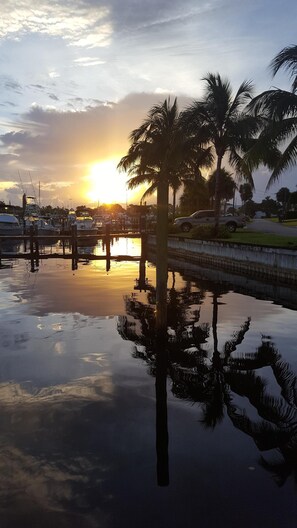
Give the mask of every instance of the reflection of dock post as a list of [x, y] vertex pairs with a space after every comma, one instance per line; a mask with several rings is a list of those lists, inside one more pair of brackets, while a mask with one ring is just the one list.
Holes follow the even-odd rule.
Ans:
[[110, 245], [111, 247], [110, 230], [110, 225], [108, 222], [106, 225], [105, 237], [106, 253], [106, 271], [109, 271], [110, 269], [110, 262], [111, 252]]
[[2, 239], [0, 239], [0, 268], [2, 265]]

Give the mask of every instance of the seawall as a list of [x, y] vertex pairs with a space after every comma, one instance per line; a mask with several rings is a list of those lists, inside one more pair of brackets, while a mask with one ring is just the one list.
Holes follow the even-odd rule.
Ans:
[[[253, 245], [237, 244], [229, 242], [213, 241], [207, 241], [187, 239], [178, 237], [169, 237], [168, 242], [168, 253], [170, 257], [183, 261], [202, 264], [210, 268], [218, 268], [226, 270], [230, 272], [248, 275], [255, 277], [258, 279], [265, 278], [293, 285], [297, 285], [297, 250], [268, 247]], [[148, 236], [148, 249], [154, 252], [156, 245], [156, 238], [153, 234]]]

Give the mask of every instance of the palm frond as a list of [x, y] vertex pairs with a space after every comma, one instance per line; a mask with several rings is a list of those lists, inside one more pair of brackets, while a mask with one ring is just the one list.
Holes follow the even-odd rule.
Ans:
[[296, 116], [297, 114], [297, 95], [294, 93], [279, 89], [275, 89], [267, 90], [254, 98], [249, 104], [247, 108], [248, 112], [254, 115], [261, 115], [264, 117], [275, 120], [280, 120], [289, 115]]
[[266, 189], [267, 190], [278, 180], [282, 172], [286, 169], [295, 165], [297, 160], [297, 136], [295, 136], [284, 151], [280, 157], [276, 166], [273, 171], [268, 182]]
[[272, 366], [273, 372], [277, 382], [281, 389], [281, 394], [289, 404], [297, 406], [297, 378], [295, 374], [291, 369], [288, 363], [279, 360]]
[[237, 91], [235, 95], [232, 103], [228, 112], [227, 118], [230, 119], [234, 114], [236, 112], [240, 109], [247, 104], [247, 102], [251, 100], [254, 87], [252, 81], [245, 80], [240, 86]]
[[290, 76], [293, 80], [292, 86], [292, 90], [295, 91], [297, 87], [297, 45], [294, 45], [283, 48], [274, 58], [270, 64], [270, 68], [274, 77], [281, 67], [286, 70], [290, 72]]

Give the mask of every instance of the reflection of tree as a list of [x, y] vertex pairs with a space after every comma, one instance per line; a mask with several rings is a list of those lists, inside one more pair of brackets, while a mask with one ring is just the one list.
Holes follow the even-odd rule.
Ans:
[[[281, 356], [271, 341], [263, 339], [262, 344], [255, 353], [241, 359], [241, 370], [230, 376], [230, 385], [236, 393], [247, 398], [257, 411], [261, 420], [257, 421], [250, 419], [245, 411], [234, 404], [230, 404], [228, 411], [229, 416], [233, 424], [239, 429], [252, 437], [260, 451], [270, 451], [276, 449], [281, 458], [269, 461], [261, 457], [261, 465], [273, 474], [278, 485], [283, 485], [291, 473], [297, 483], [297, 379], [287, 363], [281, 360]], [[264, 378], [256, 375], [251, 369], [259, 368], [262, 366], [269, 366], [280, 389], [280, 396], [278, 397], [268, 394]]]
[[[278, 485], [283, 485], [291, 473], [297, 482], [297, 379], [274, 345], [269, 336], [262, 336], [261, 344], [254, 351], [242, 354], [237, 351], [250, 327], [250, 318], [220, 347], [218, 340], [217, 326], [221, 291], [217, 287], [213, 287], [213, 311], [211, 324], [199, 324], [201, 304], [205, 292], [193, 292], [189, 286], [177, 292], [174, 279], [172, 287], [168, 292], [168, 337], [167, 341], [168, 359], [167, 367], [172, 383], [172, 391], [176, 397], [200, 403], [202, 411], [202, 422], [205, 427], [214, 428], [227, 415], [235, 427], [253, 438], [260, 451], [278, 450], [278, 458], [270, 459], [262, 457], [260, 463], [264, 469], [272, 473]], [[148, 304], [139, 302], [134, 296], [126, 299], [127, 314], [134, 319], [129, 322], [128, 317], [124, 317], [125, 325], [120, 328], [122, 336], [135, 342], [135, 356], [143, 359], [150, 365], [150, 374], [155, 375], [156, 369], [156, 360], [154, 334], [154, 291], [148, 292]], [[270, 369], [274, 380], [280, 389], [280, 395], [276, 396], [269, 394], [266, 380], [263, 375], [263, 368]], [[248, 417], [250, 413], [239, 405], [240, 397], [249, 402], [247, 407], [256, 410], [260, 420]], [[209, 337], [211, 327], [213, 338], [213, 349], [211, 359], [203, 346]]]
[[[200, 291], [190, 291], [187, 287], [178, 291], [174, 288], [174, 273], [172, 286], [168, 291], [167, 317], [168, 327], [168, 337], [167, 344], [169, 359], [169, 369], [172, 375], [177, 365], [182, 369], [192, 369], [201, 362], [199, 358], [206, 354], [201, 345], [205, 343], [209, 333], [209, 324], [198, 324], [200, 316], [200, 307], [204, 294]], [[155, 290], [150, 290], [147, 294], [148, 304], [138, 301], [135, 294], [125, 297], [126, 311], [128, 316], [122, 316], [119, 322], [118, 329], [123, 338], [133, 341], [135, 345], [134, 356], [144, 359], [151, 367], [154, 373], [156, 356], [155, 325]]]

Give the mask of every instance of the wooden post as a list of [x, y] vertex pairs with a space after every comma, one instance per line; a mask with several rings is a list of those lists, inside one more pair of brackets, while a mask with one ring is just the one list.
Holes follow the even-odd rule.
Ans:
[[33, 272], [35, 271], [34, 252], [34, 226], [32, 225], [30, 225], [29, 233], [30, 237], [30, 254], [31, 268], [31, 272]]
[[2, 239], [0, 239], [0, 268], [2, 265]]
[[35, 234], [34, 232], [35, 238], [35, 253], [36, 265], [38, 268], [39, 264], [39, 248], [38, 231], [38, 227], [36, 224], [35, 229]]
[[77, 240], [77, 227], [76, 225], [72, 225], [71, 229], [72, 233], [71, 243], [72, 247], [72, 270], [77, 269], [77, 259], [78, 261], [77, 253], [78, 249]]
[[111, 254], [110, 245], [111, 242], [110, 237], [110, 224], [108, 223], [106, 223], [106, 235], [105, 233], [106, 238], [105, 242], [106, 248], [106, 271], [109, 271], [110, 269], [110, 258]]
[[147, 261], [147, 234], [146, 232], [142, 232], [141, 235], [141, 260]]

